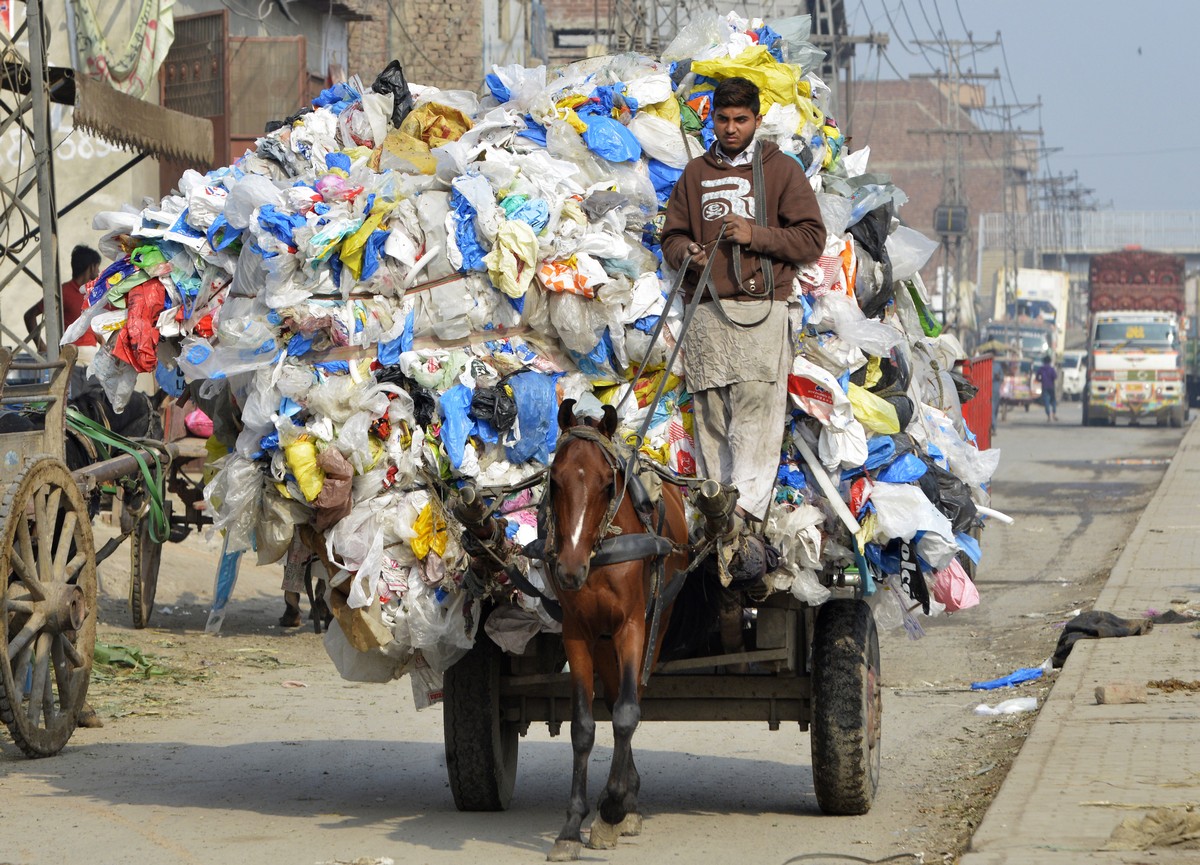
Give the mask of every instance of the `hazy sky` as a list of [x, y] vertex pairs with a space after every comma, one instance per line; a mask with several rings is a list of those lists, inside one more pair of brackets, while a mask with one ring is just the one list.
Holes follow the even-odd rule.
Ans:
[[[935, 41], [940, 30], [950, 39], [965, 40], [970, 29], [976, 42], [994, 41], [999, 30], [1004, 48], [981, 50], [961, 65], [982, 73], [1001, 72], [1002, 82], [987, 81], [990, 103], [1042, 103], [1040, 122], [1047, 147], [1062, 148], [1047, 157], [1053, 174], [1078, 172], [1081, 187], [1089, 188], [1100, 207], [1122, 210], [1200, 210], [1200, 62], [1200, 4], [1192, 0], [1144, 0], [1139, 4], [1109, 0], [845, 0], [850, 32], [888, 31], [892, 39], [882, 59], [860, 46], [855, 68], [859, 78], [896, 78], [888, 60], [903, 74], [948, 68], [936, 49], [925, 47], [923, 57], [914, 41]], [[1037, 110], [1018, 116], [1019, 127], [1034, 130], [1040, 127]]]

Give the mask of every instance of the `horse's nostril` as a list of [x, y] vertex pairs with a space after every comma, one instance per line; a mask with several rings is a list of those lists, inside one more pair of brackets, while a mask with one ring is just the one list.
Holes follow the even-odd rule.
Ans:
[[579, 589], [586, 581], [589, 569], [586, 563], [575, 565], [565, 565], [560, 562], [558, 569], [558, 581], [563, 588], [575, 590]]

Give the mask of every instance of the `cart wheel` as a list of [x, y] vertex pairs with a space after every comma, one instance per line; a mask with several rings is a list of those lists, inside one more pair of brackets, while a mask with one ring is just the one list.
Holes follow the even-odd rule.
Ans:
[[503, 720], [501, 716], [500, 677], [505, 661], [502, 650], [481, 632], [472, 650], [444, 673], [444, 738], [448, 775], [456, 807], [461, 811], [502, 811], [507, 809], [512, 796], [516, 773], [519, 731], [517, 723]]
[[[141, 630], [148, 626], [152, 615], [161, 559], [162, 543], [154, 541], [151, 535], [151, 520], [148, 512], [139, 519], [131, 537], [130, 548], [130, 584], [129, 605], [133, 627]], [[168, 526], [170, 523], [170, 502], [164, 502]]]
[[45, 455], [31, 460], [8, 488], [0, 505], [0, 529], [5, 539], [0, 551], [0, 715], [16, 743], [29, 756], [49, 756], [58, 753], [70, 739], [85, 701], [92, 664], [96, 624], [96, 570], [93, 540], [86, 504], [65, 464]]
[[828, 601], [819, 608], [815, 628], [813, 651], [813, 715], [811, 727], [811, 747], [814, 784], [819, 806], [824, 813], [832, 815], [862, 815], [869, 811], [878, 785], [880, 770], [880, 730], [882, 710], [878, 635], [870, 606], [863, 600], [837, 599]]

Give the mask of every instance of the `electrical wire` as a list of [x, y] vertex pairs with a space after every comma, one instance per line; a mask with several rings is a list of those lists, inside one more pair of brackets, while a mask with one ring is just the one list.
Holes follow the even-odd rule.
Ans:
[[[409, 34], [407, 25], [396, 8], [392, 0], [385, 0], [392, 16], [399, 26], [400, 32], [415, 54], [425, 61], [431, 71], [440, 71], [440, 65], [425, 54], [421, 47]], [[464, 78], [451, 76], [447, 79], [454, 83], [466, 85], [470, 87], [477, 83]], [[405, 0], [398, 0], [402, 5]]]
[[923, 0], [917, 0], [919, 9], [924, 20], [930, 32], [935, 38], [939, 38], [939, 32], [934, 28], [926, 10]]
[[955, 5], [960, 23], [969, 40], [972, 38], [971, 32], [966, 23], [964, 18], [959, 0], [954, 0]]
[[[896, 40], [906, 52], [913, 56], [917, 56], [920, 52], [909, 47], [899, 32], [899, 29], [892, 18], [891, 12], [885, 2], [880, 4], [888, 20], [892, 35], [896, 36]], [[864, 11], [873, 31], [874, 26], [869, 13], [865, 13], [865, 0], [860, 6]]]
[[258, 14], [256, 15], [247, 12], [235, 5], [229, 0], [221, 0], [221, 3], [234, 14], [252, 21], [261, 23], [265, 22], [273, 10], [272, 0], [260, 0], [258, 7]]
[[936, 0], [932, 0], [935, 11], [936, 17], [938, 21], [940, 30], [939, 31], [943, 38], [948, 38], [949, 35], [946, 30], [938, 2]]
[[881, 66], [881, 58], [884, 52], [881, 46], [875, 45], [869, 46], [876, 51], [876, 55], [875, 74], [873, 92], [874, 98], [872, 104], [871, 114], [867, 124], [866, 132], [863, 139], [869, 142], [871, 133], [879, 104], [879, 86]]
[[[878, 50], [881, 59], [886, 62], [891, 70], [900, 80], [904, 80], [907, 76], [900, 72], [891, 60], [886, 51], [880, 46], [871, 46]], [[872, 32], [877, 31], [874, 22], [870, 15], [866, 10], [865, 3], [861, 3], [859, 7], [864, 13]], [[906, 46], [895, 31], [894, 23], [892, 24], [893, 34], [897, 36], [897, 41], [911, 54], [915, 56], [917, 52], [913, 51]], [[878, 83], [879, 75], [877, 70], [876, 79], [876, 83]], [[884, 7], [886, 13], [886, 4]], [[891, 24], [890, 17], [889, 24]]]
[[1015, 90], [1015, 83], [1012, 76], [1002, 35], [1003, 34], [998, 32], [997, 37], [1001, 51], [1006, 80], [1009, 86], [1009, 90], [1014, 103], [1019, 103], [1020, 101]]

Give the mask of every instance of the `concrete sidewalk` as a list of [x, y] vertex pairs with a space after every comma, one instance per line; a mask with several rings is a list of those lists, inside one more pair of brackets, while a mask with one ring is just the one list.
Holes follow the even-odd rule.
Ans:
[[[1145, 704], [1097, 705], [1094, 692], [1097, 685], [1174, 678], [1200, 680], [1200, 632], [1194, 623], [1157, 625], [1151, 633], [1142, 636], [1077, 641], [1005, 781], [961, 860], [961, 865], [1069, 865], [1155, 862], [1170, 865], [1200, 862], [1200, 851], [1163, 847], [1131, 852], [1102, 851], [1115, 827], [1128, 817], [1140, 818], [1154, 808], [1191, 806], [1200, 812], [1200, 693], [1150, 691]], [[1093, 608], [1127, 618], [1141, 618], [1147, 609], [1167, 610], [1173, 600], [1200, 601], [1200, 423], [1192, 424], [1154, 497], [1147, 506]]]

